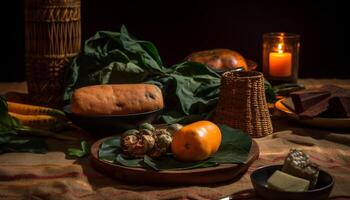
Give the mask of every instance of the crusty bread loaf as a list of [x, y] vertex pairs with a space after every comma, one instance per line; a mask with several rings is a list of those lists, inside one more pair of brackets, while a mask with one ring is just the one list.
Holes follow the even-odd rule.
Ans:
[[108, 85], [98, 85], [83, 87], [74, 91], [71, 101], [71, 111], [76, 114], [88, 116], [109, 115], [120, 115], [140, 113], [156, 110], [163, 108], [164, 104], [161, 90], [157, 86], [149, 84], [110, 84]]
[[187, 60], [201, 63], [205, 64], [209, 67], [218, 72], [222, 72], [234, 69], [239, 67], [243, 67], [246, 70], [248, 70], [248, 66], [244, 57], [240, 54], [238, 52], [227, 49], [214, 49], [210, 50], [207, 50], [203, 51], [195, 52], [189, 55], [186, 59]]

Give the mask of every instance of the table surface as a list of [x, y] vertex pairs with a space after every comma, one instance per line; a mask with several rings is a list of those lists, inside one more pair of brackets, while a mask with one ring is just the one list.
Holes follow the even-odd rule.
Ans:
[[[61, 133], [78, 138], [78, 141], [64, 141], [53, 139], [47, 139], [49, 146], [49, 153], [45, 154], [17, 153], [8, 153], [0, 154], [0, 199], [86, 199], [214, 199], [218, 199], [231, 195], [232, 199], [258, 199], [252, 188], [249, 176], [251, 172], [259, 167], [272, 164], [281, 164], [290, 148], [297, 148], [309, 153], [312, 160], [321, 166], [321, 168], [331, 173], [335, 179], [335, 186], [331, 194], [331, 199], [341, 199], [350, 198], [350, 141], [350, 130], [326, 130], [307, 127], [279, 116], [273, 116], [272, 120], [274, 128], [274, 133], [263, 138], [255, 139], [260, 149], [260, 156], [243, 176], [229, 182], [207, 185], [185, 187], [179, 186], [160, 186], [132, 185], [115, 180], [96, 171], [91, 167], [89, 157], [78, 159], [67, 159], [64, 152], [70, 147], [79, 147], [80, 140], [85, 139], [90, 143], [94, 141], [85, 132], [77, 130]], [[343, 87], [350, 88], [350, 80], [326, 79], [319, 80], [313, 79], [301, 79], [299, 82], [311, 87], [327, 84], [335, 84]], [[20, 83], [0, 83], [0, 95], [9, 91], [27, 92], [25, 81]]]

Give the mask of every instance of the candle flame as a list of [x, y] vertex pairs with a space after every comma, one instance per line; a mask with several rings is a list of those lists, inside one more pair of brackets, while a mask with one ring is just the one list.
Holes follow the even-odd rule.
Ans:
[[283, 52], [283, 43], [279, 43], [277, 48], [278, 52], [278, 53], [282, 54]]

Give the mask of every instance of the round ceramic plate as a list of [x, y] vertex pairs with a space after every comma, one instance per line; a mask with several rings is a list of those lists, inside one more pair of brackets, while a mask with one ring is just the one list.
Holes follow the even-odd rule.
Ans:
[[245, 172], [254, 161], [258, 159], [259, 155], [259, 146], [253, 139], [251, 148], [249, 153], [247, 162], [244, 164], [223, 164], [213, 167], [202, 168], [183, 170], [168, 170], [158, 171], [142, 168], [133, 168], [111, 163], [98, 159], [98, 151], [102, 143], [109, 138], [104, 138], [94, 143], [91, 148], [91, 160], [92, 166], [102, 173], [126, 182], [137, 184], [160, 185], [198, 185], [214, 183], [232, 180]]
[[311, 126], [323, 128], [327, 128], [346, 129], [350, 129], [350, 118], [324, 118], [318, 117], [311, 119], [300, 120], [297, 114], [295, 113], [290, 109], [285, 106], [282, 102], [282, 100], [280, 100], [275, 103], [275, 108], [285, 115], [286, 116], [301, 123]]

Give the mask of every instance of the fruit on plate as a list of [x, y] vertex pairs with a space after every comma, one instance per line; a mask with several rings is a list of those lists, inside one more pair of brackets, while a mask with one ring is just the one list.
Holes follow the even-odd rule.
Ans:
[[[121, 137], [121, 145], [123, 153], [128, 156], [132, 158], [137, 158], [142, 157], [146, 155], [153, 157], [159, 157], [165, 155], [170, 152], [170, 147], [172, 140], [172, 135], [175, 130], [171, 129], [166, 129], [156, 128], [152, 125], [148, 123], [145, 123], [139, 126], [138, 130], [134, 129], [129, 130], [123, 133]], [[182, 127], [178, 123], [171, 126], [174, 127]]]
[[222, 72], [237, 68], [242, 67], [246, 70], [248, 70], [248, 66], [246, 61], [242, 55], [235, 51], [234, 51], [227, 49], [214, 49], [210, 50], [207, 50], [203, 51], [195, 52], [189, 55], [186, 59], [187, 60], [201, 63], [205, 64], [209, 67], [218, 72]]
[[215, 124], [209, 121], [198, 121], [191, 124], [185, 126], [179, 130], [173, 135], [173, 139], [171, 145], [171, 150], [175, 158], [181, 161], [188, 162], [192, 162], [204, 160], [208, 158], [218, 150], [221, 143], [222, 136], [219, 127]]
[[123, 115], [140, 113], [158, 110], [164, 107], [163, 97], [160, 88], [155, 85], [149, 84], [107, 84], [105, 85], [98, 85], [82, 87], [74, 91], [71, 101], [71, 111], [76, 114], [87, 116], [110, 115]]

